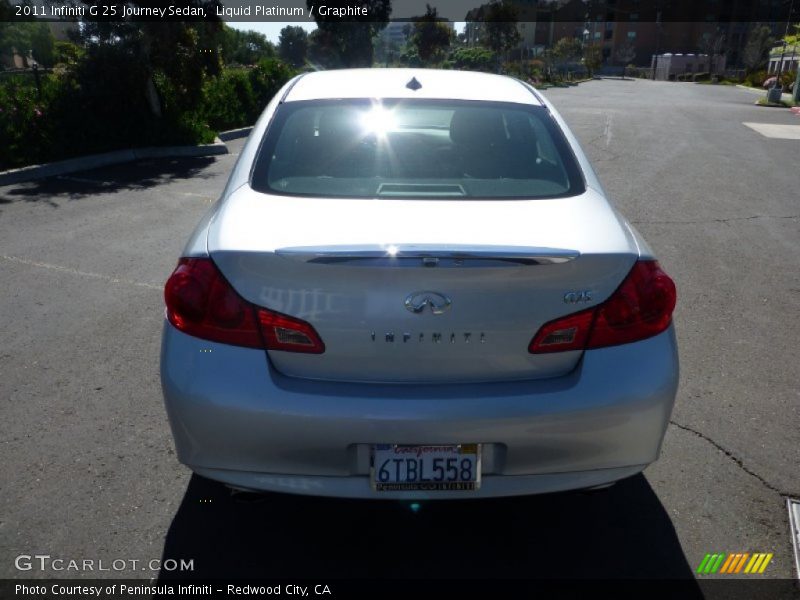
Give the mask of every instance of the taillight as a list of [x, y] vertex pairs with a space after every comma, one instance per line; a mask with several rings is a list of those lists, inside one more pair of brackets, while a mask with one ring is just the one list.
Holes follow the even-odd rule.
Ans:
[[595, 313], [595, 309], [588, 309], [547, 323], [536, 333], [529, 346], [529, 353], [540, 353], [557, 352], [571, 350], [581, 350], [585, 348]]
[[168, 320], [177, 328], [187, 334], [211, 341], [240, 346], [297, 352], [324, 353], [324, 344], [312, 326], [307, 322], [256, 306], [242, 299], [220, 272], [210, 258], [182, 258], [165, 286], [165, 297]]
[[676, 302], [676, 289], [673, 281], [660, 267], [656, 261], [641, 260], [636, 263], [623, 282], [607, 300], [596, 307], [557, 319], [542, 326], [529, 344], [529, 353], [544, 353], [597, 348], [628, 343], [648, 338], [662, 332], [668, 328]]
[[258, 308], [258, 317], [266, 348], [269, 349], [318, 354], [324, 352], [325, 348], [324, 344], [312, 326], [307, 322], [265, 309]]

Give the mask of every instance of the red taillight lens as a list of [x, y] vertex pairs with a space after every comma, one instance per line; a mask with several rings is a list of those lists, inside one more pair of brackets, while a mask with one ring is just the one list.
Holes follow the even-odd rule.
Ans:
[[324, 353], [324, 345], [315, 330], [307, 322], [258, 307], [241, 298], [219, 271], [210, 258], [183, 258], [167, 282], [165, 288], [165, 299], [167, 307], [167, 318], [175, 327], [187, 334], [212, 341], [246, 347], [312, 353]]
[[595, 314], [595, 309], [589, 309], [547, 323], [539, 330], [530, 343], [529, 348], [530, 353], [545, 353], [572, 350], [581, 350], [585, 348], [587, 340]]
[[633, 342], [651, 337], [668, 328], [676, 302], [676, 289], [673, 281], [660, 267], [656, 261], [638, 261], [620, 286], [611, 297], [599, 306], [552, 321], [544, 325], [534, 337], [529, 346], [529, 353], [543, 353], [597, 348]]
[[258, 309], [258, 315], [262, 333], [268, 349], [273, 349], [307, 353], [322, 353], [325, 349], [324, 344], [312, 326], [306, 322], [264, 309]]
[[586, 348], [596, 348], [627, 343], [651, 337], [667, 329], [671, 321], [671, 316], [676, 304], [676, 289], [673, 281], [660, 267], [656, 261], [638, 261], [622, 284], [611, 297], [597, 308], [597, 316]]

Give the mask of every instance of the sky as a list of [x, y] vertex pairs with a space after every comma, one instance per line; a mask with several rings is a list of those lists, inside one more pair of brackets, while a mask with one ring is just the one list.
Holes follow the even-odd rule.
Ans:
[[[253, 30], [265, 35], [268, 40], [276, 44], [278, 43], [281, 29], [288, 25], [298, 25], [310, 32], [316, 29], [316, 23], [298, 22], [240, 22], [226, 21], [227, 25], [233, 28], [245, 31], [248, 30]], [[464, 28], [464, 23], [455, 23], [456, 32], [461, 32]]]
[[296, 22], [238, 22], [226, 21], [227, 25], [235, 29], [244, 30], [253, 30], [265, 35], [269, 41], [277, 44], [279, 40], [280, 30], [289, 25], [298, 25], [302, 27], [307, 31], [310, 32], [316, 29], [316, 23]]

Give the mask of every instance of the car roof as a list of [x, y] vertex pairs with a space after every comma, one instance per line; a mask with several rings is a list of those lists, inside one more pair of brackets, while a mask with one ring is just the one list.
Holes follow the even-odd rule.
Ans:
[[[477, 72], [453, 70], [374, 68], [370, 69], [349, 69], [320, 71], [305, 74], [297, 80], [284, 99], [284, 102], [341, 98], [409, 98], [469, 100], [518, 103], [542, 106], [540, 100], [521, 82], [510, 77]], [[422, 86], [415, 90], [406, 85], [414, 78]]]

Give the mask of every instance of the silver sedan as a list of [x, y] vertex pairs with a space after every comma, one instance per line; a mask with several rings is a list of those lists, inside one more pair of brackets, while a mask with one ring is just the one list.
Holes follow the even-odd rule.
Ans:
[[179, 459], [195, 472], [237, 488], [360, 498], [469, 498], [528, 494], [604, 486], [639, 472], [657, 459], [678, 386], [678, 354], [671, 316], [676, 302], [675, 286], [640, 235], [611, 205], [583, 151], [557, 111], [533, 88], [513, 78], [478, 73], [413, 69], [319, 71], [294, 78], [276, 95], [254, 127], [222, 195], [195, 230], [165, 288], [166, 310], [161, 359], [162, 387]]

